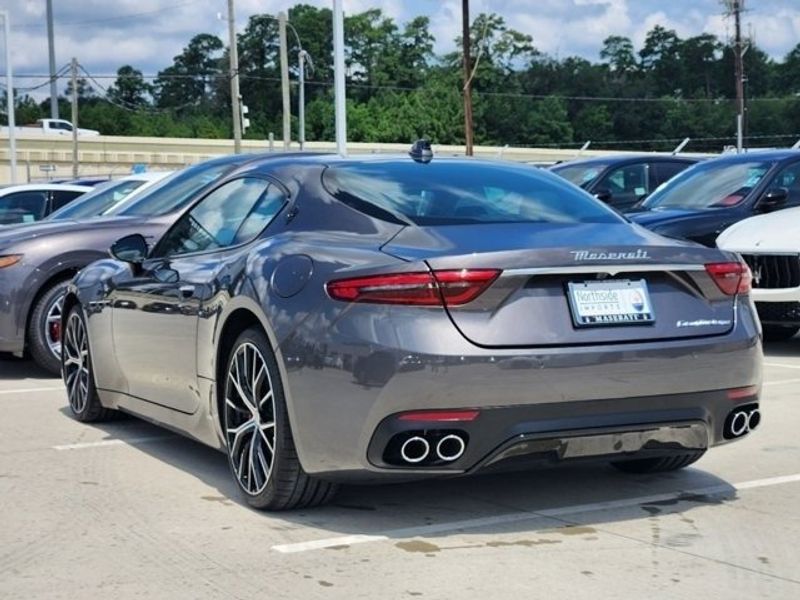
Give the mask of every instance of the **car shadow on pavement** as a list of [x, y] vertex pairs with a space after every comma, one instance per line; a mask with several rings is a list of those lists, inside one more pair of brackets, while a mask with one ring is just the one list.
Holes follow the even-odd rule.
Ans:
[[0, 381], [4, 380], [35, 379], [58, 379], [60, 378], [41, 368], [32, 361], [20, 358], [8, 353], [0, 353]]
[[484, 521], [479, 531], [498, 533], [547, 532], [567, 535], [590, 532], [592, 527], [604, 523], [654, 517], [661, 513], [685, 513], [699, 506], [736, 501], [736, 490], [729, 483], [697, 467], [671, 473], [640, 475], [623, 474], [605, 464], [589, 463], [565, 465], [522, 472], [490, 474], [468, 477], [366, 486], [343, 486], [330, 504], [318, 508], [274, 513], [260, 513], [249, 508], [242, 499], [230, 473], [226, 457], [223, 453], [135, 418], [124, 418], [92, 426], [107, 434], [108, 438], [126, 441], [141, 451], [198, 479], [215, 490], [233, 506], [261, 516], [269, 522], [277, 521], [313, 529], [317, 538], [357, 535], [376, 535], [399, 539], [417, 536], [446, 537], [461, 528], [447, 525], [464, 521], [471, 530], [476, 518]]

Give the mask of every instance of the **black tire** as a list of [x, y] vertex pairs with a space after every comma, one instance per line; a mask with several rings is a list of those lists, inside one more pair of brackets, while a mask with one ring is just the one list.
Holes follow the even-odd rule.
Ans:
[[764, 340], [768, 342], [777, 342], [786, 341], [794, 337], [800, 329], [800, 328], [788, 326], [787, 327], [775, 325], [762, 325]]
[[[118, 414], [114, 410], [103, 407], [96, 390], [85, 318], [80, 306], [74, 306], [70, 311], [67, 317], [62, 346], [62, 359], [64, 363], [63, 376], [67, 390], [69, 406], [71, 413], [79, 422], [97, 422], [107, 420]], [[77, 319], [86, 338], [85, 357], [80, 365], [69, 362], [70, 358], [82, 354], [73, 347], [73, 343], [80, 344], [76, 331], [73, 327], [78, 327], [73, 323], [73, 319]], [[85, 397], [81, 403], [73, 394], [82, 391], [85, 385]], [[79, 372], [85, 366], [85, 373], [75, 373], [76, 367]], [[78, 381], [74, 381], [73, 377], [79, 377]]]
[[65, 280], [54, 283], [40, 295], [33, 307], [27, 330], [27, 340], [28, 350], [35, 363], [45, 370], [56, 376], [61, 376], [61, 362], [60, 351], [57, 355], [51, 349], [47, 338], [49, 325], [47, 321], [49, 312], [65, 295], [69, 280]]
[[[257, 328], [248, 328], [237, 338], [227, 358], [224, 378], [219, 385], [222, 426], [225, 435], [228, 459], [232, 474], [247, 504], [257, 509], [276, 511], [316, 506], [328, 502], [336, 493], [337, 485], [309, 476], [302, 468], [295, 448], [277, 363], [264, 332]], [[265, 366], [268, 378], [246, 376], [254, 385], [238, 387], [232, 383], [230, 375], [237, 372], [237, 359], [244, 369], [254, 359], [248, 358], [248, 349], [253, 356], [253, 347], [257, 350]], [[270, 422], [273, 431], [271, 461], [267, 474], [259, 479], [254, 469], [250, 477], [249, 459], [245, 462], [245, 453], [249, 451], [249, 458], [260, 452], [259, 458], [266, 458], [265, 450], [269, 450], [268, 437], [259, 437], [255, 432], [262, 427], [269, 427]], [[252, 422], [256, 417], [238, 392], [242, 388], [247, 396], [267, 398], [264, 389], [271, 389], [272, 407], [264, 400], [252, 402], [258, 415], [248, 447], [246, 440], [237, 444], [232, 429], [241, 429], [244, 422]], [[246, 463], [249, 471], [242, 475]], [[260, 368], [251, 367], [259, 373]], [[252, 387], [259, 388], [253, 393]], [[265, 383], [270, 388], [262, 388]]]
[[705, 454], [705, 450], [690, 453], [678, 454], [671, 456], [653, 458], [637, 459], [625, 461], [616, 461], [611, 463], [615, 468], [627, 473], [643, 474], [673, 471], [684, 468], [694, 463], [698, 460]]

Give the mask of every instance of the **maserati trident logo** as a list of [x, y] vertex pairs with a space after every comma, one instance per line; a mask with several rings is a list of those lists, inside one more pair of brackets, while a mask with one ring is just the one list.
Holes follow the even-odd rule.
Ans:
[[598, 252], [585, 250], [575, 251], [569, 251], [573, 256], [574, 261], [578, 262], [587, 261], [620, 260], [651, 260], [647, 251], [640, 248], [634, 251], [618, 252], [610, 252], [600, 251]]
[[759, 286], [761, 281], [762, 275], [762, 271], [760, 265], [759, 267], [752, 271], [752, 277], [754, 285], [757, 287]]

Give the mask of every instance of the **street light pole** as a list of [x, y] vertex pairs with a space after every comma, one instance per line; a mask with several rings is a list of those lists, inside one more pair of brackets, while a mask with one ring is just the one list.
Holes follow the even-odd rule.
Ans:
[[51, 118], [55, 119], [59, 119], [58, 93], [56, 75], [55, 47], [54, 44], [54, 29], [52, 0], [47, 0], [46, 5], [47, 30], [48, 36], [49, 67], [50, 73], [50, 108]]
[[10, 179], [12, 184], [16, 183], [16, 170], [17, 166], [16, 155], [15, 107], [11, 58], [10, 49], [10, 33], [9, 12], [4, 10], [0, 12], [4, 22], [4, 41], [6, 72], [7, 108], [8, 121], [9, 141]]
[[304, 150], [305, 140], [305, 64], [307, 53], [301, 48], [298, 53], [299, 82], [298, 99], [298, 139], [300, 151]]
[[241, 153], [241, 143], [242, 133], [241, 128], [239, 78], [238, 52], [235, 27], [234, 0], [228, 0], [228, 13], [229, 43], [230, 75], [231, 96], [234, 142], [234, 151], [236, 154]]
[[288, 150], [291, 142], [291, 112], [289, 82], [288, 66], [287, 22], [287, 17], [285, 12], [280, 12], [278, 16], [279, 30], [280, 62], [282, 100], [283, 134], [283, 142], [284, 150]]
[[346, 139], [347, 139], [345, 81], [344, 38], [344, 21], [342, 0], [333, 0], [333, 24], [334, 58], [335, 100], [335, 127], [337, 152], [342, 156], [347, 156]]

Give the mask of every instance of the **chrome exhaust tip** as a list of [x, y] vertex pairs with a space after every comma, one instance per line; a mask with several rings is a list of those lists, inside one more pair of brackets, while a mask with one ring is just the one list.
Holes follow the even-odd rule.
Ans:
[[757, 408], [751, 411], [748, 415], [748, 432], [756, 429], [760, 423], [760, 410]]
[[427, 440], [419, 436], [413, 436], [406, 440], [401, 446], [400, 453], [404, 461], [413, 464], [421, 462], [428, 457], [430, 450], [430, 446]]
[[462, 437], [454, 434], [449, 434], [449, 435], [442, 437], [437, 444], [436, 449], [436, 454], [439, 459], [443, 461], [452, 461], [456, 460], [462, 456], [465, 450], [465, 443]]
[[729, 427], [731, 433], [734, 437], [738, 437], [746, 433], [749, 429], [749, 414], [743, 411], [739, 411], [734, 414]]

